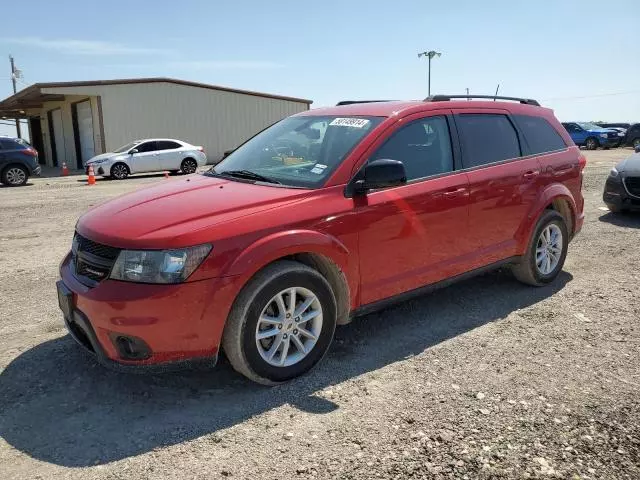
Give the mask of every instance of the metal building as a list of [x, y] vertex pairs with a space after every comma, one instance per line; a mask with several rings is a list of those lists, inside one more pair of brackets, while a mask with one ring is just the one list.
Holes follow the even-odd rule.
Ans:
[[64, 161], [69, 168], [82, 168], [82, 163], [97, 154], [111, 151], [133, 140], [141, 138], [177, 138], [205, 148], [209, 163], [213, 163], [221, 158], [224, 151], [234, 148], [260, 130], [284, 117], [309, 109], [310, 100], [260, 93], [167, 78], [143, 78], [137, 79], [43, 83], [34, 84], [0, 102], [0, 118], [28, 118], [31, 143], [38, 150], [40, 162], [48, 166], [60, 166]]

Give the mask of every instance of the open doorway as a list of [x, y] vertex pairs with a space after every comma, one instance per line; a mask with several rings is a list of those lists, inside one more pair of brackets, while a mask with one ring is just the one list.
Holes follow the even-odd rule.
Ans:
[[38, 154], [38, 160], [39, 164], [44, 165], [46, 164], [45, 150], [43, 141], [42, 128], [40, 117], [30, 117], [29, 121], [30, 141], [33, 147], [37, 150]]

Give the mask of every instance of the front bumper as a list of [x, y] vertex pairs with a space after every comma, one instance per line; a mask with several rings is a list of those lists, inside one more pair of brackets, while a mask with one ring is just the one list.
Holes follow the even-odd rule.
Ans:
[[623, 183], [623, 174], [619, 174], [619, 176], [614, 178], [610, 177], [606, 180], [603, 196], [603, 200], [605, 204], [613, 206], [618, 209], [631, 210], [640, 210], [640, 198], [629, 194]]
[[235, 295], [234, 276], [173, 285], [153, 285], [104, 280], [93, 288], [83, 285], [74, 275], [69, 254], [60, 265], [61, 280], [57, 284], [60, 307], [68, 330], [75, 340], [104, 365], [132, 370], [165, 370], [197, 364], [215, 365], [224, 324]]
[[32, 171], [32, 176], [40, 176], [41, 172], [41, 166], [38, 164]]

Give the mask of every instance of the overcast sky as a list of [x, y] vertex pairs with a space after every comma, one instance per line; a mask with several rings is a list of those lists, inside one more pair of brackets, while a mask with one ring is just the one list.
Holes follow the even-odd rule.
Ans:
[[[12, 53], [23, 74], [19, 89], [36, 82], [163, 76], [313, 99], [313, 107], [330, 105], [342, 99], [423, 99], [427, 94], [427, 61], [416, 56], [419, 51], [434, 49], [443, 54], [432, 63], [432, 93], [493, 93], [499, 82], [501, 94], [534, 98], [554, 109], [561, 120], [640, 121], [640, 10], [636, 0], [596, 1], [585, 0], [491, 1], [331, 0], [225, 1], [157, 0], [153, 1], [111, 0], [107, 2], [29, 0], [29, 15], [3, 22], [0, 34], [0, 51], [6, 55], [5, 75], [0, 74], [0, 95], [3, 99], [12, 94], [7, 56]], [[15, 130], [0, 125], [0, 133], [12, 134]]]

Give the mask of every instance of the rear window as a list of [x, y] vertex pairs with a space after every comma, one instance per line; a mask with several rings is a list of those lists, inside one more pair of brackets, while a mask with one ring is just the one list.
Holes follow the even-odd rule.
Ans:
[[528, 149], [527, 154], [537, 154], [565, 149], [567, 146], [562, 137], [545, 118], [525, 115], [515, 115], [514, 118], [525, 138], [528, 145]]
[[470, 168], [520, 157], [521, 153], [517, 133], [507, 116], [498, 114], [461, 114], [455, 119], [462, 139], [463, 149], [463, 168]]
[[181, 148], [183, 146], [176, 142], [170, 141], [158, 141], [157, 144], [157, 150], [164, 150]]

